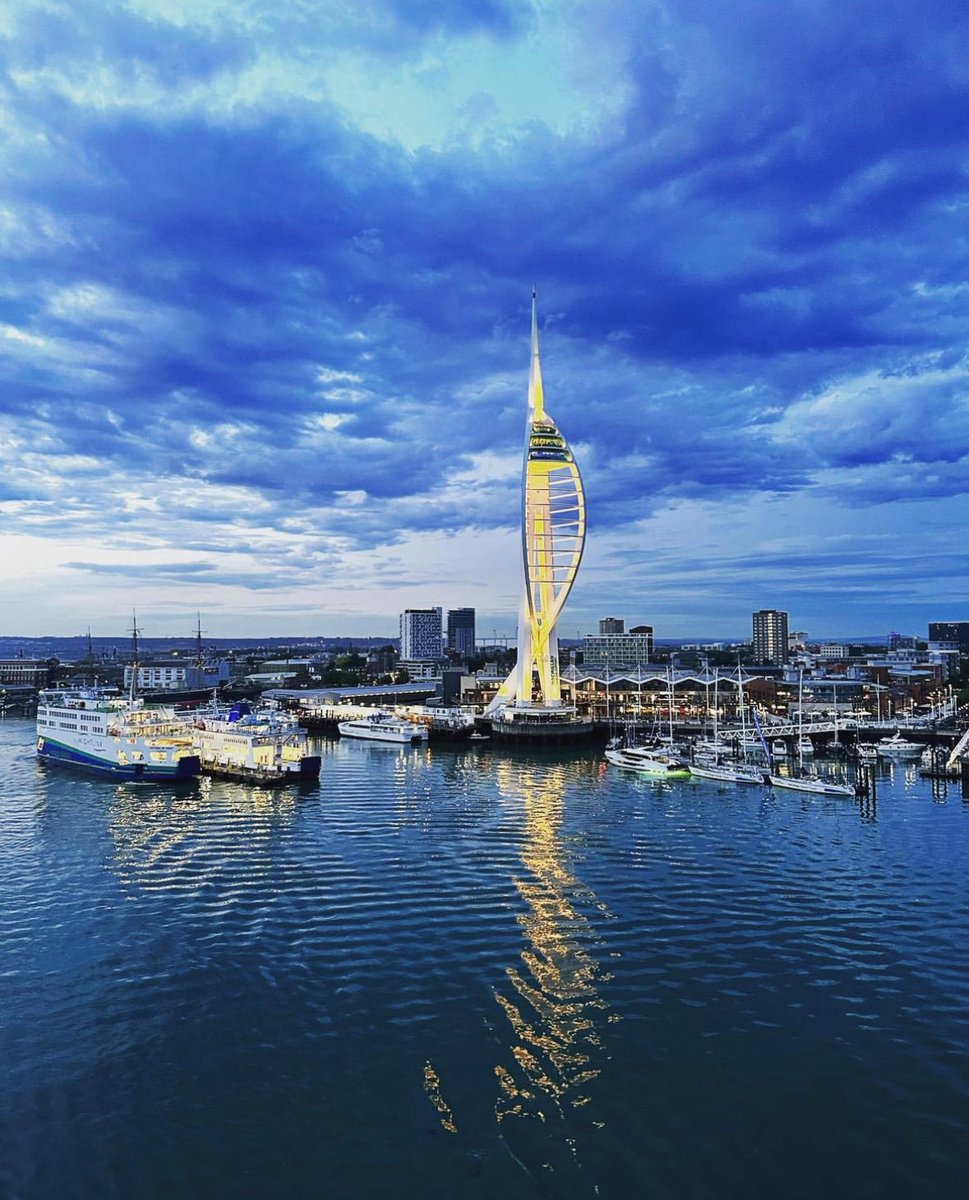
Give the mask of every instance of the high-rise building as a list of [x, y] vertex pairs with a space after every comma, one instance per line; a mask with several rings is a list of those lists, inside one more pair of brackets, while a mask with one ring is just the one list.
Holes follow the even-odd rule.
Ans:
[[447, 613], [447, 649], [464, 659], [474, 656], [476, 639], [475, 622], [475, 610], [471, 608], [449, 609]]
[[969, 653], [969, 622], [929, 622], [928, 627], [928, 641], [949, 643], [958, 647], [959, 651], [964, 654]]
[[756, 663], [780, 665], [788, 661], [788, 613], [776, 610], [760, 610], [752, 613], [753, 644], [752, 648], [753, 658]]
[[542, 710], [558, 710], [566, 717], [562, 702], [556, 623], [573, 585], [583, 553], [586, 530], [586, 508], [581, 477], [569, 445], [545, 409], [539, 352], [536, 299], [533, 291], [531, 321], [531, 359], [528, 385], [525, 456], [522, 489], [522, 557], [524, 576], [518, 627], [518, 662], [486, 710], [521, 726], [530, 715], [543, 719]]
[[411, 661], [433, 661], [441, 658], [443, 645], [442, 637], [443, 615], [442, 607], [426, 609], [412, 609], [403, 611], [400, 618], [401, 659]]
[[624, 633], [624, 619], [609, 617], [599, 620], [599, 636], [602, 637], [614, 635], [619, 635]]

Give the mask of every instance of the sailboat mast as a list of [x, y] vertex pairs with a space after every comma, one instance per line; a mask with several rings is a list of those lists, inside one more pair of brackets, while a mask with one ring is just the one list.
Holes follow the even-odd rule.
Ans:
[[132, 669], [129, 690], [129, 700], [133, 703], [136, 698], [137, 692], [137, 679], [139, 666], [138, 631], [136, 620], [136, 614], [133, 609], [132, 626]]

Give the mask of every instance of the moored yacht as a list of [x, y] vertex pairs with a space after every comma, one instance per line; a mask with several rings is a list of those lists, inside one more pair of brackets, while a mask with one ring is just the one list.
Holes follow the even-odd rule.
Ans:
[[876, 750], [879, 755], [891, 757], [915, 757], [921, 754], [923, 747], [920, 743], [908, 740], [902, 737], [901, 732], [897, 730], [892, 736], [880, 739], [876, 744]]
[[800, 774], [792, 775], [770, 774], [769, 781], [772, 786], [784, 789], [814, 794], [855, 798], [857, 794], [856, 788], [849, 784], [837, 782], [823, 778], [815, 772], [804, 771]]
[[363, 717], [349, 719], [338, 723], [338, 729], [341, 737], [354, 738], [404, 744], [428, 740], [427, 726], [396, 717], [391, 713], [380, 711]]
[[715, 758], [709, 760], [700, 758], [690, 764], [691, 775], [716, 781], [762, 785], [770, 781], [764, 770], [750, 763], [735, 760], [721, 761]]
[[619, 767], [657, 777], [674, 778], [690, 776], [690, 766], [681, 759], [660, 749], [649, 747], [631, 747], [606, 749], [605, 756], [610, 763]]

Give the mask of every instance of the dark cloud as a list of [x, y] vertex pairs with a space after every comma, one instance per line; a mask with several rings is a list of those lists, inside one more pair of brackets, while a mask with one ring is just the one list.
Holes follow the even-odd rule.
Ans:
[[[593, 530], [622, 529], [683, 499], [712, 503], [762, 494], [819, 496], [836, 509], [967, 494], [966, 287], [967, 22], [948, 5], [816, 4], [788, 10], [747, 0], [726, 17], [689, 0], [650, 9], [621, 3], [602, 10], [602, 43], [624, 45], [625, 109], [596, 136], [554, 134], [532, 120], [495, 139], [410, 150], [358, 130], [322, 86], [296, 99], [271, 85], [249, 97], [246, 82], [280, 69], [278, 54], [305, 71], [326, 48], [402, 60], [433, 38], [489, 37], [510, 48], [537, 29], [539, 10], [501, 3], [419, 4], [395, 0], [337, 12], [296, 5], [256, 6], [194, 26], [113, 8], [30, 7], [13, 22], [0, 76], [10, 133], [5, 151], [4, 283], [0, 290], [0, 409], [20, 437], [6, 480], [12, 526], [61, 532], [92, 521], [158, 545], [177, 528], [180, 544], [223, 549], [269, 526], [320, 565], [338, 561], [330, 544], [377, 551], [419, 532], [495, 530], [518, 520], [515, 470], [491, 480], [474, 466], [484, 454], [513, 459], [521, 443], [530, 285], [539, 284], [548, 406], [583, 457]], [[101, 518], [90, 497], [100, 482], [116, 495], [149, 495], [151, 503], [115, 505]], [[151, 569], [165, 578], [204, 577], [203, 563]], [[287, 559], [279, 545], [262, 551], [277, 567]]]

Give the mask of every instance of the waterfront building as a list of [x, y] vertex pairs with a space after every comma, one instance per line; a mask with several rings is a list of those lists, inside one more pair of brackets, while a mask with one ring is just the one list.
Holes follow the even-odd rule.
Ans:
[[[169, 659], [137, 665], [136, 691], [176, 691], [188, 689], [200, 689], [217, 688], [229, 680], [229, 667], [227, 661], [221, 660], [216, 663], [199, 665], [193, 661]], [[130, 689], [133, 666], [129, 664], [124, 667], [124, 689]], [[266, 671], [281, 668], [281, 664], [264, 664]], [[288, 673], [293, 674], [298, 668], [294, 666]]]
[[440, 679], [442, 658], [438, 656], [436, 660], [422, 659], [399, 659], [396, 667], [397, 671], [406, 671], [411, 679]]
[[776, 610], [757, 610], [752, 616], [753, 643], [752, 650], [754, 663], [773, 664], [782, 664], [787, 662], [789, 654], [788, 629], [788, 613]]
[[462, 659], [466, 659], [474, 655], [476, 642], [475, 613], [475, 608], [460, 608], [447, 611], [447, 651], [454, 654]]
[[25, 685], [37, 688], [45, 688], [53, 685], [56, 677], [58, 662], [57, 658], [43, 659], [12, 658], [0, 661], [0, 684]]
[[536, 299], [533, 291], [531, 321], [531, 356], [528, 389], [522, 496], [521, 540], [523, 575], [518, 631], [518, 656], [516, 666], [502, 684], [487, 711], [499, 736], [523, 737], [538, 736], [545, 740], [591, 732], [591, 722], [578, 723], [574, 709], [563, 706], [556, 625], [577, 574], [585, 543], [586, 516], [584, 492], [581, 477], [569, 445], [545, 409], [539, 353]]
[[624, 633], [624, 619], [611, 617], [599, 620], [599, 635], [602, 637], [613, 635], [620, 635]]
[[653, 627], [644, 625], [633, 627], [629, 632], [585, 637], [582, 643], [583, 663], [587, 665], [609, 665], [613, 666], [643, 664], [650, 662], [654, 648]]
[[401, 661], [438, 661], [442, 656], [443, 640], [442, 636], [443, 616], [442, 607], [425, 609], [408, 609], [401, 614], [400, 621]]

